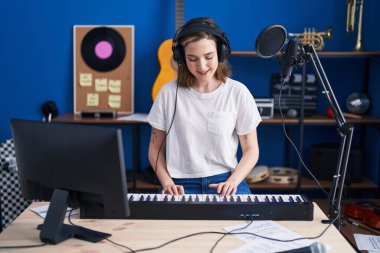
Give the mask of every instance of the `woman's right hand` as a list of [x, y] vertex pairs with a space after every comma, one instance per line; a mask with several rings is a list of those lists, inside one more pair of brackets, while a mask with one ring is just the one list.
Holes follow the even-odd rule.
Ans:
[[170, 184], [168, 185], [163, 186], [162, 194], [178, 195], [182, 195], [185, 194], [184, 187], [181, 185]]

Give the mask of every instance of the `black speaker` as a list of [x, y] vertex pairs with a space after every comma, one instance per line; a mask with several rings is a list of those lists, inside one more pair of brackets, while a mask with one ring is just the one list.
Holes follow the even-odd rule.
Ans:
[[219, 27], [215, 27], [207, 24], [200, 23], [198, 24], [194, 24], [187, 27], [185, 25], [179, 28], [176, 33], [173, 39], [172, 49], [173, 53], [173, 57], [175, 61], [179, 64], [185, 63], [184, 49], [179, 42], [184, 36], [194, 33], [199, 32], [205, 32], [211, 34], [217, 38], [217, 46], [218, 62], [222, 62], [230, 55], [231, 51], [230, 44], [228, 39], [226, 35]]
[[[334, 173], [335, 175], [339, 151], [339, 145], [336, 143], [321, 143], [323, 144], [312, 145], [310, 149], [309, 168], [316, 178], [320, 180], [332, 180]], [[347, 167], [346, 180], [347, 183], [356, 182], [362, 182], [362, 151], [358, 148], [351, 148]]]

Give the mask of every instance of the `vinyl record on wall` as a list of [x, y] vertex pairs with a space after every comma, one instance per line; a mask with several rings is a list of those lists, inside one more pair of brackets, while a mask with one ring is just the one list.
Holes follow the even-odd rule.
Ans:
[[73, 38], [74, 100], [74, 113], [79, 114], [85, 111], [100, 112], [110, 111], [119, 115], [126, 114], [130, 114], [134, 112], [134, 26], [130, 25], [74, 25], [73, 30], [74, 34]]
[[103, 72], [110, 71], [118, 67], [123, 61], [125, 57], [126, 53], [126, 46], [123, 37], [114, 29], [107, 27], [96, 27], [87, 33], [83, 39], [81, 46], [81, 54], [83, 59], [88, 66], [93, 69], [97, 71]]

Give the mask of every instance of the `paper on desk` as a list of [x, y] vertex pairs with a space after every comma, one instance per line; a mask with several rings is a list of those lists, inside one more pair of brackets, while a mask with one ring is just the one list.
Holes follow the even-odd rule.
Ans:
[[[315, 242], [314, 240], [306, 239], [299, 240], [290, 242], [280, 242], [272, 240], [261, 238], [257, 236], [244, 234], [245, 235], [233, 235], [247, 243], [240, 247], [228, 252], [231, 253], [256, 253], [269, 252], [267, 253], [289, 250], [298, 248], [305, 247]], [[241, 232], [247, 232], [252, 233], [270, 238], [274, 238], [278, 240], [287, 240], [297, 238], [304, 237], [272, 221], [253, 221], [251, 225], [244, 229], [240, 229], [246, 227], [247, 223], [240, 224], [232, 226], [226, 227], [223, 229], [229, 232], [236, 230], [231, 233]]]
[[366, 250], [369, 252], [380, 252], [380, 236], [369, 235], [363, 234], [354, 234], [354, 236], [358, 250]]
[[128, 120], [132, 121], [143, 122], [147, 123], [148, 122], [147, 119], [148, 114], [142, 113], [136, 113], [134, 114], [133, 114], [121, 117], [118, 117], [117, 120]]
[[[42, 206], [36, 207], [31, 208], [31, 212], [32, 211], [39, 215], [40, 217], [45, 218], [46, 218], [47, 213], [49, 206], [50, 205], [46, 205]], [[65, 216], [68, 217], [72, 208], [67, 208]], [[71, 216], [77, 214], [78, 214], [78, 210], [76, 209], [71, 212]]]

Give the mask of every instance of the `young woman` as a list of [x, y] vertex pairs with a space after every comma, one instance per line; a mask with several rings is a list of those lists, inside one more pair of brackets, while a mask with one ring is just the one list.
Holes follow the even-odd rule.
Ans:
[[[228, 39], [225, 34], [211, 18], [196, 18], [189, 21], [177, 31], [173, 39], [173, 57], [178, 64], [178, 78], [164, 85], [157, 96], [148, 116], [148, 121], [152, 128], [149, 149], [149, 160], [161, 184], [162, 193], [175, 195], [184, 194], [213, 194], [217, 193], [223, 196], [238, 194], [250, 194], [251, 192], [244, 180], [247, 175], [255, 165], [259, 156], [259, 150], [256, 129], [261, 120], [254, 98], [246, 87], [241, 83], [230, 78], [230, 67], [226, 58], [231, 51]], [[240, 142], [242, 157], [238, 163], [237, 157], [237, 150]]]

